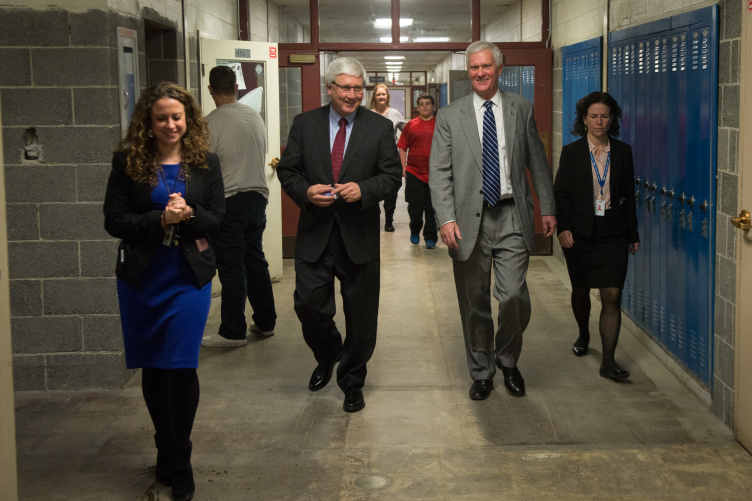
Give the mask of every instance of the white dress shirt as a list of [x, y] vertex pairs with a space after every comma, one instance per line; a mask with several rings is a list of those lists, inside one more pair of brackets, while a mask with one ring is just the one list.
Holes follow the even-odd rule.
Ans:
[[[500, 179], [500, 193], [502, 199], [512, 197], [513, 193], [511, 183], [508, 158], [507, 159], [504, 129], [504, 118], [501, 98], [501, 94], [499, 91], [490, 99], [493, 103], [492, 109], [495, 117], [499, 155], [500, 168], [501, 172]], [[473, 104], [476, 114], [476, 118], [481, 145], [483, 141], [483, 121], [486, 108], [484, 104], [487, 101], [473, 92]]]

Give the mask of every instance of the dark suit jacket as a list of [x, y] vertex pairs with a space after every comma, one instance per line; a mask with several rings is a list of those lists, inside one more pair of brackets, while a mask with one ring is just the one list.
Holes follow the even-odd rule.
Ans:
[[[154, 247], [162, 244], [164, 233], [161, 224], [162, 209], [154, 209], [150, 185], [135, 181], [125, 173], [127, 152], [116, 152], [113, 156], [111, 173], [108, 182], [103, 209], [105, 216], [105, 229], [111, 235], [122, 240], [118, 253], [116, 276], [134, 286], [139, 284]], [[215, 260], [211, 244], [205, 251], [199, 251], [196, 240], [218, 233], [225, 218], [225, 202], [223, 182], [218, 157], [210, 153], [208, 157], [209, 171], [189, 167], [189, 177], [186, 181], [186, 191], [183, 195], [187, 204], [193, 208], [195, 217], [192, 222], [181, 222], [178, 227], [181, 243], [185, 255], [196, 276], [198, 286], [202, 287], [211, 280], [215, 273]]]
[[328, 207], [319, 207], [307, 201], [307, 189], [314, 184], [334, 185], [330, 151], [329, 126], [329, 105], [295, 116], [287, 144], [277, 167], [277, 175], [285, 192], [301, 209], [297, 233], [296, 257], [305, 262], [316, 262], [326, 247], [336, 216], [344, 244], [350, 259], [358, 265], [378, 260], [380, 256], [380, 210], [378, 202], [401, 187], [402, 170], [391, 121], [362, 107], [357, 110], [337, 183], [355, 182], [360, 186], [361, 200], [350, 204], [340, 198]]
[[[565, 146], [561, 151], [559, 167], [554, 185], [554, 193], [556, 202], [558, 229], [559, 233], [567, 230], [584, 238], [592, 237], [594, 217], [593, 169], [586, 136]], [[625, 235], [629, 244], [639, 242], [634, 194], [634, 173], [632, 151], [629, 145], [613, 138], [609, 138], [611, 150], [610, 161], [610, 187], [611, 207], [614, 212], [615, 235]]]

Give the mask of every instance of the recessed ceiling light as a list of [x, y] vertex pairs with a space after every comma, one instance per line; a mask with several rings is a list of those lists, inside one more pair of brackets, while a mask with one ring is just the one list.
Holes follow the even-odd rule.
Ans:
[[[377, 18], [374, 22], [374, 28], [391, 28], [392, 24], [391, 18]], [[405, 18], [400, 18], [399, 23], [401, 27], [407, 26], [411, 26], [413, 23], [413, 19]]]
[[403, 60], [406, 58], [403, 56], [384, 56], [384, 59], [391, 60]]
[[447, 42], [449, 41], [449, 37], [417, 37], [413, 40], [416, 42]]
[[[387, 37], [380, 37], [380, 42], [386, 43], [390, 43], [392, 42], [392, 38], [389, 36]], [[408, 37], [406, 36], [401, 36], [400, 38], [400, 42], [406, 42], [408, 39]]]

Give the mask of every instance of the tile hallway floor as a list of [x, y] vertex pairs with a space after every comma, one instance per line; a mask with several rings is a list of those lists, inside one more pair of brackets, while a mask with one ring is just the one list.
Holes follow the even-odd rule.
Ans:
[[[554, 257], [533, 257], [528, 275], [533, 313], [519, 364], [527, 386], [527, 397], [515, 399], [504, 392], [500, 376], [489, 400], [477, 402], [467, 398], [470, 387], [450, 260], [442, 243], [434, 251], [410, 244], [406, 211], [401, 197], [393, 233], [382, 233], [382, 276], [378, 342], [369, 370], [365, 391], [366, 409], [351, 415], [342, 411], [343, 395], [334, 382], [318, 393], [308, 392], [307, 381], [316, 363], [304, 342], [292, 306], [294, 272], [292, 260], [285, 260], [284, 277], [273, 286], [280, 318], [273, 338], [251, 337], [243, 348], [202, 348], [200, 367], [201, 399], [193, 435], [196, 500], [319, 500], [323, 501], [647, 499], [651, 500], [752, 499], [752, 457], [734, 440], [730, 431], [628, 332], [623, 332], [616, 358], [633, 376], [623, 384], [598, 377], [600, 346], [596, 340], [588, 356], [576, 359], [569, 350], [577, 331], [569, 306], [568, 280], [562, 264]], [[16, 394], [20, 500], [170, 500], [169, 489], [155, 484], [153, 434], [137, 376], [122, 390]], [[206, 333], [217, 330], [220, 310], [214, 298]], [[366, 475], [383, 475], [385, 488], [369, 490]], [[596, 334], [598, 305], [594, 303], [591, 331]], [[344, 326], [340, 303], [336, 321]]]

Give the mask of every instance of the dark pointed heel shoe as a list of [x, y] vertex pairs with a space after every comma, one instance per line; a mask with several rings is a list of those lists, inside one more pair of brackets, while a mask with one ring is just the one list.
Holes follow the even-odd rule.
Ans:
[[600, 376], [604, 378], [608, 378], [614, 380], [621, 380], [629, 378], [630, 372], [622, 369], [618, 367], [610, 368], [606, 368], [601, 365], [599, 372]]
[[589, 341], [585, 341], [582, 337], [578, 337], [573, 346], [572, 347], [572, 351], [574, 355], [579, 357], [583, 356], [587, 354], [589, 349]]

